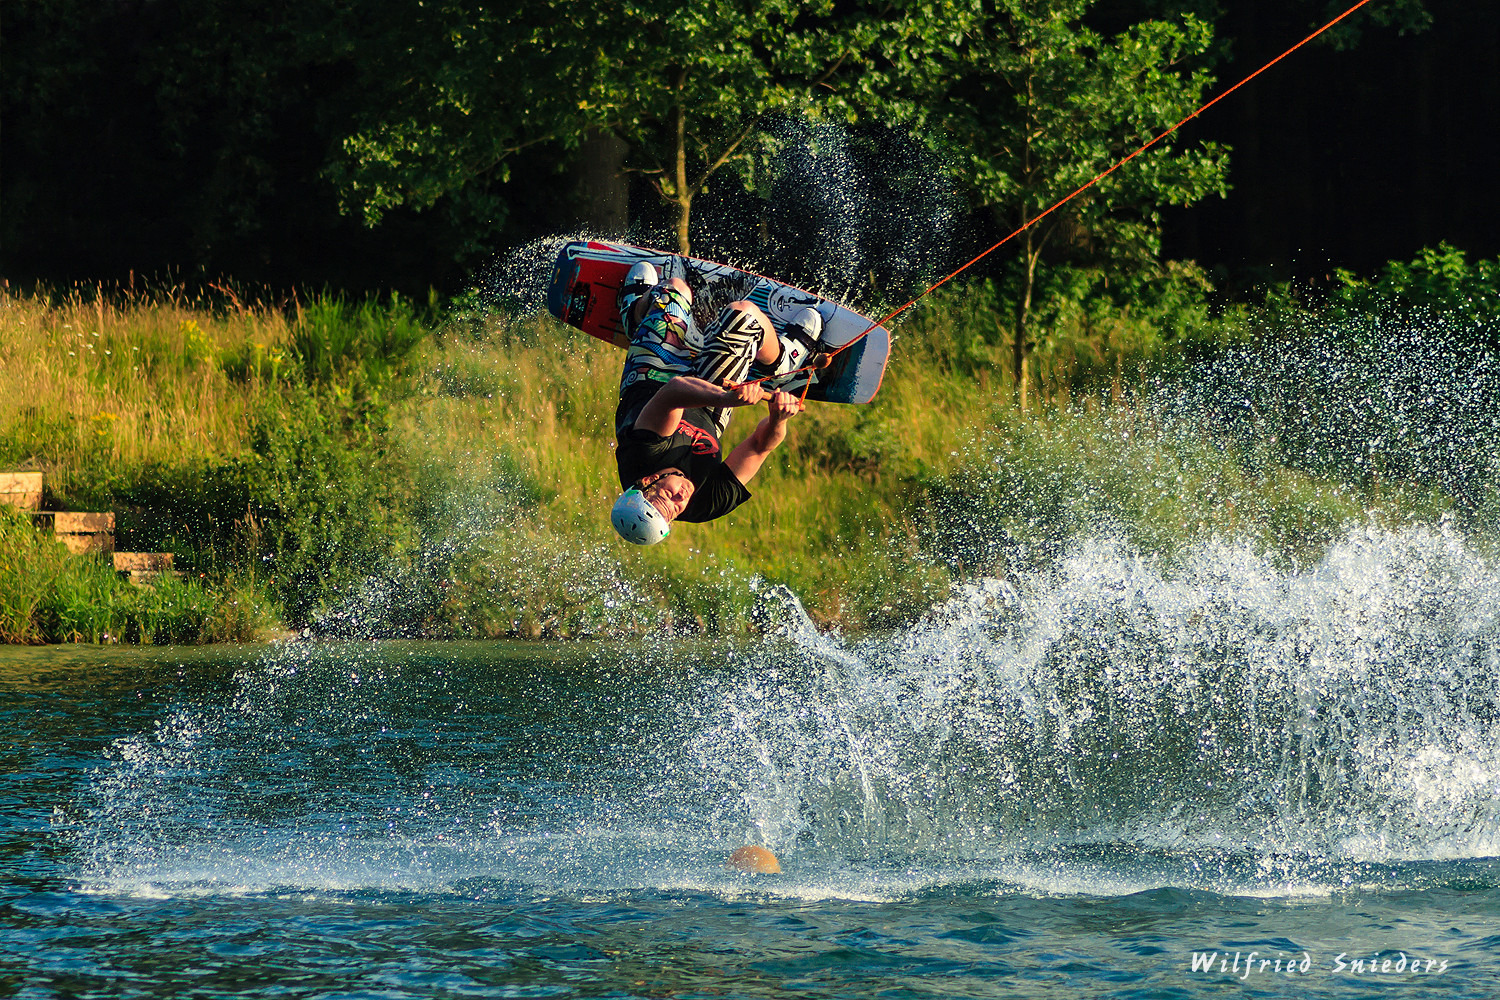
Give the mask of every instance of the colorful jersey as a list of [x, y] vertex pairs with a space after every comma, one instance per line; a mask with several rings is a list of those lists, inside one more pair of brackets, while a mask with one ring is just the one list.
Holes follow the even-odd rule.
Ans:
[[650, 303], [639, 324], [631, 325], [631, 303], [622, 302], [621, 321], [631, 338], [621, 379], [621, 400], [616, 412], [617, 462], [622, 485], [627, 487], [664, 468], [678, 468], [694, 485], [694, 494], [677, 521], [702, 522], [725, 515], [751, 496], [722, 460], [720, 441], [732, 412], [727, 408], [698, 407], [686, 409], [676, 430], [669, 437], [633, 427], [644, 406], [671, 379], [681, 375], [696, 376], [718, 384], [745, 379], [759, 342], [758, 326], [742, 309], [724, 308], [704, 335], [699, 333], [691, 313], [692, 296], [666, 283], [649, 290]]

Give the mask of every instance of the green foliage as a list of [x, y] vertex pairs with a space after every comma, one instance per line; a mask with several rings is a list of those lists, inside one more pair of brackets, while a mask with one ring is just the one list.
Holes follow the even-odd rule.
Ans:
[[1335, 306], [1343, 313], [1379, 313], [1393, 311], [1418, 312], [1493, 327], [1500, 312], [1500, 260], [1478, 260], [1471, 263], [1463, 251], [1444, 242], [1433, 248], [1425, 248], [1410, 262], [1390, 261], [1372, 278], [1362, 278], [1345, 269], [1336, 270], [1338, 283], [1332, 294]]
[[395, 376], [404, 373], [415, 349], [430, 336], [428, 326], [421, 322], [412, 304], [393, 294], [384, 304], [370, 299], [357, 302], [326, 294], [315, 299], [302, 309], [292, 330], [292, 346], [308, 381], [331, 385], [354, 377], [367, 386], [376, 387], [388, 384]]
[[38, 643], [46, 641], [38, 622], [39, 613], [61, 568], [63, 557], [60, 544], [44, 542], [23, 512], [0, 506], [0, 640], [9, 643]]
[[1193, 370], [1193, 381], [1178, 387], [1187, 406], [1250, 461], [1260, 466], [1283, 466], [1349, 484], [1364, 492], [1404, 493], [1415, 500], [1428, 492], [1442, 497], [1415, 506], [1448, 505], [1471, 529], [1493, 530], [1488, 501], [1500, 479], [1500, 350], [1484, 341], [1484, 329], [1461, 320], [1417, 313], [1340, 314], [1325, 307], [1300, 323], [1262, 329], [1258, 337]]
[[381, 572], [414, 544], [418, 533], [411, 516], [412, 471], [390, 447], [386, 405], [369, 399], [354, 400], [346, 386], [319, 387], [287, 381], [252, 411], [246, 450], [227, 462], [138, 469], [133, 481], [116, 489], [114, 502], [142, 545], [174, 551], [183, 565], [227, 577], [238, 605], [218, 607], [211, 619], [216, 632], [240, 634], [270, 619], [272, 605], [296, 628], [341, 602], [366, 576]]
[[[412, 389], [418, 353], [431, 339], [424, 314], [402, 298], [355, 301], [323, 294], [292, 313], [241, 307], [219, 313], [145, 301], [117, 310], [101, 301], [31, 314], [18, 307], [8, 313], [25, 337], [15, 384], [30, 384], [43, 395], [36, 406], [0, 414], [0, 442], [10, 463], [33, 463], [46, 471], [53, 502], [116, 512], [118, 531], [132, 549], [173, 552], [179, 568], [223, 581], [236, 598], [214, 608], [207, 627], [215, 635], [242, 635], [262, 628], [282, 613], [299, 626], [342, 600], [346, 590], [410, 548], [419, 533], [411, 517], [411, 472], [389, 444], [389, 406]], [[184, 634], [176, 608], [184, 594], [175, 590], [169, 603], [137, 602], [145, 634]], [[121, 454], [126, 423], [135, 440], [148, 439], [151, 447]], [[71, 400], [92, 397], [109, 412], [80, 413]], [[199, 387], [190, 400], [173, 398], [184, 381]], [[118, 357], [127, 358], [131, 366], [116, 372]]]
[[[1215, 303], [1214, 290], [1205, 273], [1191, 262], [1168, 262], [1163, 268], [1149, 268], [1123, 280], [1106, 269], [1062, 266], [1046, 270], [1034, 291], [1027, 324], [1035, 363], [1035, 386], [1038, 397], [1062, 402], [1073, 395], [1097, 392], [1107, 386], [1116, 397], [1169, 366], [1213, 352], [1246, 336], [1245, 309]], [[998, 306], [1002, 315], [1016, 315], [1016, 297], [1025, 291], [1006, 283]]]
[[376, 24], [369, 51], [381, 54], [370, 86], [390, 97], [343, 142], [344, 157], [329, 170], [350, 207], [360, 209], [372, 224], [397, 205], [425, 207], [478, 190], [482, 181], [507, 178], [510, 161], [524, 148], [540, 142], [571, 150], [589, 133], [607, 133], [629, 146], [629, 170], [645, 179], [674, 211], [678, 248], [686, 253], [692, 201], [722, 168], [751, 171], [758, 123], [767, 113], [794, 110], [851, 122], [876, 105], [886, 117], [912, 118], [912, 100], [899, 94], [908, 71], [929, 71], [932, 58], [955, 52], [970, 18], [963, 4], [921, 2], [836, 5], [775, 0], [749, 5], [718, 0], [686, 5], [650, 0], [630, 4], [533, 2], [490, 12], [456, 0], [426, 4], [415, 16]]
[[[1147, 20], [1108, 39], [1083, 24], [1093, 0], [1005, 0], [976, 33], [965, 56], [969, 72], [933, 82], [929, 113], [950, 140], [978, 204], [992, 210], [1005, 232], [1018, 231], [1006, 277], [1012, 310], [1012, 375], [1024, 407], [1028, 391], [1026, 359], [1038, 341], [1031, 329], [1037, 296], [1056, 295], [1055, 286], [1089, 280], [1084, 274], [1047, 275], [1044, 260], [1063, 261], [1082, 266], [1101, 282], [1128, 281], [1155, 265], [1160, 252], [1162, 206], [1190, 205], [1208, 195], [1227, 191], [1227, 152], [1212, 143], [1174, 152], [1172, 137], [1097, 182], [1055, 212], [1047, 210], [1195, 109], [1212, 79], [1200, 65], [1213, 40], [1211, 25], [1188, 14], [1175, 21]], [[1084, 288], [1074, 287], [1069, 299], [1082, 302]]]
[[236, 642], [261, 642], [283, 630], [277, 602], [267, 586], [248, 572], [231, 574], [213, 590], [217, 598], [206, 612], [198, 640], [205, 643]]
[[26, 513], [0, 506], [0, 643], [123, 642], [154, 644], [177, 644], [254, 639], [276, 623], [263, 601], [254, 615], [234, 618], [223, 610], [237, 605], [240, 597], [232, 591], [209, 590], [197, 581], [168, 575], [159, 576], [150, 587], [135, 587], [119, 578], [105, 559], [70, 554], [63, 545], [35, 529]]
[[[254, 319], [201, 313], [164, 323], [150, 310], [107, 316], [98, 354], [66, 362], [68, 379], [14, 376], [39, 389], [34, 408], [4, 410], [0, 433], [93, 509], [114, 509], [131, 548], [173, 552], [185, 579], [164, 578], [149, 592], [126, 586], [97, 561], [69, 556], [14, 514], [0, 530], [0, 633], [14, 641], [211, 641], [261, 636], [280, 620], [330, 635], [597, 637], [752, 629], [759, 592], [786, 584], [818, 621], [861, 630], [916, 618], [960, 578], [1054, 556], [1080, 535], [1106, 535], [1166, 556], [1221, 538], [1245, 538], [1287, 559], [1315, 559], [1327, 541], [1361, 520], [1433, 520], [1452, 510], [1478, 531], [1494, 523], [1496, 413], [1489, 381], [1465, 377], [1463, 343], [1377, 354], [1381, 324], [1348, 329], [1344, 353], [1307, 354], [1238, 341], [1240, 315], [1220, 312], [1201, 271], [1173, 264], [1123, 284], [1084, 266], [1050, 269], [1034, 302], [1044, 406], [1030, 417], [994, 388], [1006, 379], [1013, 289], [998, 281], [943, 288], [901, 324], [882, 396], [868, 407], [811, 406], [755, 480], [753, 502], [713, 525], [683, 525], [669, 544], [637, 551], [614, 538], [604, 514], [617, 491], [608, 440], [619, 354], [546, 318], [471, 317], [441, 340], [418, 335], [423, 319], [402, 306], [319, 304], [266, 338], [260, 326], [230, 335], [225, 326]], [[220, 395], [183, 415], [179, 439], [217, 437], [218, 451], [181, 447], [123, 463], [108, 447], [115, 423], [86, 416], [48, 423], [37, 416], [101, 384], [114, 355], [164, 352], [179, 337], [188, 360], [153, 362], [136, 423], [146, 427], [168, 419], [152, 401], [186, 369]], [[224, 372], [246, 343], [277, 364]], [[1375, 357], [1403, 361], [1421, 377], [1402, 382]], [[83, 339], [36, 339], [46, 358]], [[748, 413], [731, 425], [730, 446], [754, 423]], [[1220, 357], [1211, 364], [1184, 365], [1192, 351]]]
[[139, 597], [136, 617], [139, 641], [144, 644], [187, 644], [199, 641], [203, 634], [205, 624], [220, 601], [219, 595], [209, 593], [194, 581], [184, 580], [171, 575], [164, 575], [154, 580], [149, 588], [143, 589]]
[[[375, 19], [359, 44], [368, 57], [368, 89], [389, 95], [343, 142], [344, 156], [329, 171], [347, 201], [373, 224], [395, 206], [428, 207], [508, 176], [510, 160], [533, 143], [574, 149], [590, 134], [609, 134], [629, 148], [627, 169], [645, 180], [673, 210], [678, 250], [688, 252], [691, 204], [716, 174], [727, 167], [751, 190], [767, 157], [759, 129], [768, 116], [786, 115], [836, 123], [901, 122], [947, 134], [978, 203], [993, 207], [1008, 222], [1027, 218], [1187, 112], [1210, 80], [1185, 68], [1210, 45], [1211, 28], [1188, 14], [1176, 21], [1144, 21], [1108, 40], [1082, 25], [1089, 0], [1003, 3], [996, 10], [970, 0], [905, 0], [899, 3], [706, 2], [688, 5], [651, 0], [630, 4], [533, 2], [491, 12], [457, 0], [439, 0], [402, 19]], [[1153, 152], [1054, 221], [1037, 245], [1056, 239], [1056, 225], [1089, 231], [1096, 258], [1134, 262], [1154, 258], [1159, 240], [1156, 206], [1188, 204], [1224, 186], [1224, 152], [1208, 145], [1190, 153]]]
[[1500, 330], [1495, 319], [1500, 313], [1500, 260], [1479, 259], [1471, 262], [1464, 251], [1443, 241], [1436, 247], [1425, 247], [1410, 261], [1389, 261], [1367, 277], [1341, 267], [1334, 270], [1332, 287], [1287, 281], [1268, 284], [1257, 290], [1259, 301], [1247, 317], [1261, 336], [1317, 336], [1336, 325], [1345, 324], [1350, 331], [1367, 330], [1372, 319], [1417, 326], [1436, 323], [1464, 328], [1500, 347]]
[[507, 204], [489, 192], [488, 183], [509, 179], [509, 159], [524, 146], [559, 133], [581, 61], [589, 59], [588, 48], [576, 46], [577, 35], [564, 44], [569, 7], [557, 7], [545, 0], [524, 0], [493, 10], [456, 0], [439, 0], [414, 7], [382, 6], [373, 16], [346, 23], [346, 41], [354, 58], [355, 87], [370, 99], [361, 102], [339, 143], [342, 152], [327, 163], [326, 174], [339, 189], [345, 209], [359, 213], [370, 226], [401, 205], [425, 210], [448, 198], [453, 215], [470, 217], [482, 226], [474, 238], [490, 236], [506, 216]]
[[[999, 4], [995, 15], [974, 38], [967, 57], [978, 72], [951, 79], [938, 95], [934, 112], [961, 152], [979, 204], [991, 208], [1007, 226], [1020, 226], [1197, 107], [1212, 78], [1194, 63], [1212, 43], [1212, 27], [1188, 14], [1179, 21], [1144, 21], [1109, 39], [1081, 23], [1093, 0], [1056, 0], [1044, 3], [1014, 1]], [[1169, 138], [1048, 218], [1033, 238], [1038, 248], [1049, 241], [1085, 246], [1099, 259], [1154, 260], [1159, 246], [1157, 206], [1190, 204], [1210, 193], [1225, 191], [1227, 163], [1222, 150], [1212, 145], [1171, 154]]]
[[[1466, 526], [1482, 533], [1497, 526], [1493, 498], [1500, 475], [1500, 328], [1495, 318], [1500, 309], [1500, 261], [1469, 261], [1462, 251], [1445, 243], [1420, 251], [1411, 261], [1390, 261], [1367, 278], [1339, 269], [1332, 289], [1287, 282], [1267, 287], [1261, 305], [1244, 313], [1248, 337], [1202, 373], [1193, 393], [1237, 444], [1266, 461], [1355, 485], [1364, 491], [1397, 491], [1416, 497], [1435, 489]], [[1216, 397], [1236, 402], [1218, 407], [1202, 402]], [[1438, 501], [1413, 501], [1426, 508]]]
[[257, 412], [250, 437], [250, 455], [217, 473], [242, 492], [246, 519], [241, 524], [272, 590], [294, 624], [305, 623], [315, 611], [326, 608], [357, 581], [380, 568], [385, 559], [413, 542], [412, 526], [404, 514], [410, 480], [401, 461], [388, 450], [385, 411], [372, 404], [351, 404], [330, 393], [290, 386], [280, 399]]
[[[1043, 271], [1032, 293], [1029, 323], [1035, 366], [1035, 387], [1038, 398], [1055, 403], [1106, 390], [1115, 395], [1137, 388], [1164, 368], [1218, 351], [1249, 336], [1249, 309], [1220, 303], [1205, 272], [1192, 262], [1168, 262], [1121, 281], [1106, 269], [1060, 266]], [[1018, 300], [1026, 290], [1015, 282], [990, 280], [938, 291], [902, 328], [905, 338], [932, 363], [958, 374], [999, 383], [1014, 370], [1011, 350]]]
[[[966, 0], [684, 5], [520, 0], [499, 6], [456, 0], [221, 4], [102, 4], [88, 0], [30, 0], [10, 6], [0, 117], [8, 122], [0, 248], [9, 277], [126, 278], [129, 269], [174, 269], [291, 284], [332, 281], [351, 287], [456, 285], [455, 256], [475, 264], [493, 248], [577, 217], [576, 193], [560, 169], [599, 134], [622, 136], [634, 145], [630, 168], [675, 196], [676, 153], [685, 152], [691, 190], [752, 163], [751, 139], [729, 148], [759, 114], [784, 113], [836, 124], [908, 123], [928, 134], [950, 129], [942, 95], [987, 94], [971, 103], [979, 118], [1002, 119], [1007, 95], [990, 56], [1015, 9], [1039, 19], [1078, 8], [1056, 3], [998, 5]], [[1494, 26], [1493, 10], [1445, 8], [1425, 46], [1394, 46], [1395, 31], [1379, 31], [1358, 62], [1306, 51], [1254, 85], [1257, 103], [1211, 127], [1241, 134], [1287, 133], [1293, 149], [1327, 129], [1316, 107], [1342, 104], [1352, 116], [1391, 100], [1393, 115], [1419, 108], [1400, 94], [1464, 94], [1486, 79], [1482, 60], [1450, 58]], [[1239, 59], [1232, 77], [1337, 10], [1322, 0], [1296, 0], [1251, 8], [1209, 0], [1162, 2], [1093, 5], [1082, 18], [1110, 43], [1134, 23], [1170, 22], [1189, 35], [1184, 10], [1217, 25], [1220, 57]], [[1434, 195], [1403, 200], [1407, 212], [1369, 211], [1334, 257], [1358, 250], [1365, 233], [1399, 243], [1422, 216], [1446, 232], [1479, 208]], [[1296, 192], [1265, 191], [1286, 176], [1282, 157], [1248, 158], [1236, 183], [1262, 209], [1319, 198], [1320, 170], [1296, 170]], [[1412, 32], [1432, 20], [1420, 0], [1389, 0], [1362, 10], [1325, 37], [1347, 43], [1375, 22]], [[1409, 163], [1370, 154], [1342, 187], [1344, 199], [1412, 182]], [[1080, 83], [1078, 110], [1110, 97], [1060, 44], [1056, 59]], [[1463, 116], [1446, 130], [1419, 116], [1413, 135], [1464, 146]], [[678, 147], [672, 109], [678, 70], [686, 70], [684, 143]], [[380, 235], [351, 229], [336, 216], [342, 209], [381, 224]], [[1317, 85], [1323, 71], [1347, 79], [1347, 89]], [[1257, 222], [1231, 222], [1228, 246]], [[1204, 68], [1205, 58], [1190, 56], [1169, 69]], [[1399, 71], [1381, 75], [1374, 60], [1395, 58]], [[1156, 41], [1136, 30], [1137, 53]], [[1438, 143], [1433, 162], [1451, 160]]]

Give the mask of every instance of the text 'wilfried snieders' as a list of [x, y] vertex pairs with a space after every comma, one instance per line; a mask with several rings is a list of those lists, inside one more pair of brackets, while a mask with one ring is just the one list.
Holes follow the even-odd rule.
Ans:
[[1403, 952], [1390, 953], [1378, 952], [1368, 958], [1363, 957], [1351, 958], [1347, 952], [1340, 952], [1330, 963], [1315, 963], [1309, 952], [1289, 956], [1282, 953], [1273, 958], [1256, 951], [1247, 953], [1235, 952], [1232, 957], [1226, 952], [1192, 952], [1191, 971], [1205, 974], [1220, 973], [1247, 979], [1252, 975], [1302, 975], [1318, 970], [1344, 975], [1438, 975], [1448, 971], [1448, 960], [1410, 956]]

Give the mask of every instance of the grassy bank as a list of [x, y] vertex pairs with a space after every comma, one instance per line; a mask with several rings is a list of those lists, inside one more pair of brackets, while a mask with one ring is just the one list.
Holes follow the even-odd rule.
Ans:
[[[1462, 356], [1487, 334], [1424, 303], [1421, 317], [1355, 301], [1380, 289], [1348, 279], [1349, 294], [1328, 305], [1277, 299], [1278, 312], [1211, 311], [1201, 277], [1189, 272], [1126, 309], [1060, 300], [1038, 311], [1051, 318], [1033, 358], [1042, 395], [1023, 410], [1013, 398], [1004, 304], [987, 285], [935, 296], [903, 322], [881, 396], [870, 407], [811, 406], [752, 486], [755, 501], [718, 523], [680, 526], [669, 544], [639, 551], [616, 540], [604, 515], [617, 491], [609, 433], [620, 354], [544, 318], [446, 314], [397, 300], [353, 303], [330, 297], [250, 306], [232, 297], [5, 294], [0, 305], [0, 468], [42, 469], [52, 509], [115, 510], [122, 549], [172, 551], [186, 578], [141, 592], [89, 559], [69, 556], [14, 514], [0, 521], [0, 640], [216, 641], [306, 627], [326, 634], [497, 637], [631, 635], [659, 629], [733, 632], [752, 627], [760, 589], [785, 583], [820, 621], [859, 630], [906, 621], [948, 593], [955, 581], [1048, 559], [1079, 535], [1107, 533], [1164, 559], [1207, 538], [1241, 538], [1290, 560], [1310, 560], [1352, 524], [1454, 518], [1481, 535], [1495, 523], [1493, 388], [1455, 359], [1442, 386], [1402, 402], [1414, 365], [1430, 372], [1446, 335]], [[1370, 323], [1405, 322], [1406, 356], [1375, 365]], [[1419, 426], [1432, 392], [1450, 392], [1460, 424]], [[758, 418], [742, 412], [730, 429], [730, 444]], [[1430, 350], [1413, 351], [1409, 334], [1422, 328]]]

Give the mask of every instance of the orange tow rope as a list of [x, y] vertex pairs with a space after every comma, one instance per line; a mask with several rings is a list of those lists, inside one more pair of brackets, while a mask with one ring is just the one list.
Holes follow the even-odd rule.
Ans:
[[[826, 354], [831, 357], [857, 343], [875, 329], [890, 321], [920, 300], [1091, 187], [1107, 176], [1160, 142], [1184, 125], [1332, 27], [1368, 4], [1372, 0], [1360, 0], [1351, 7], [1248, 75], [1220, 94], [1197, 108], [1182, 119], [1065, 196], [1023, 225], [870, 326], [850, 341]], [[813, 366], [807, 366], [787, 374], [815, 370]]]

